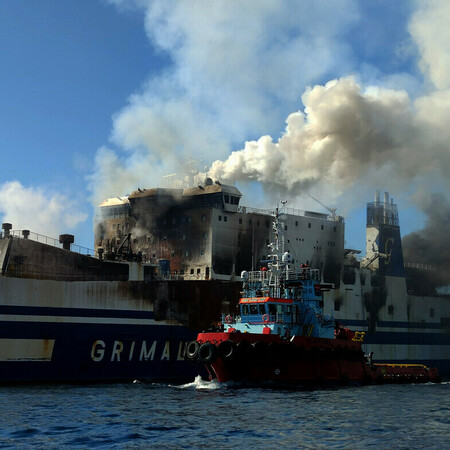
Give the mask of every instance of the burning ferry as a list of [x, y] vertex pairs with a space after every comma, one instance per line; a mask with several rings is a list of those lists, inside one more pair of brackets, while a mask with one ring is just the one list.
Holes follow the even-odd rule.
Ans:
[[[329, 214], [291, 209], [286, 206], [280, 210], [284, 224], [285, 248], [290, 253], [293, 266], [307, 260], [311, 268], [320, 270], [321, 282], [331, 287], [324, 294], [324, 313], [334, 317], [340, 324], [354, 330], [364, 331], [366, 338], [362, 349], [367, 353], [374, 352], [375, 361], [389, 363], [403, 362], [438, 367], [442, 374], [450, 374], [450, 296], [436, 294], [436, 285], [432, 284], [434, 268], [415, 262], [404, 263], [397, 206], [386, 191], [383, 198], [377, 190], [374, 201], [367, 204], [366, 242], [366, 256], [362, 259], [358, 257], [359, 251], [344, 248], [345, 220], [331, 209]], [[272, 211], [259, 210], [240, 205], [241, 195], [237, 188], [207, 179], [204, 184], [188, 189], [140, 189], [132, 193], [129, 197], [106, 201], [101, 207], [101, 225], [97, 228], [96, 245], [115, 257], [121, 242], [130, 234], [130, 246], [141, 253], [144, 261], [161, 266], [169, 276], [186, 280], [221, 280], [232, 284], [241, 282], [240, 274], [244, 270], [258, 270], [261, 262], [267, 258], [273, 231], [271, 227]], [[222, 313], [236, 313], [236, 304], [231, 299], [221, 306], [229, 308]]]
[[[0, 240], [0, 382], [52, 381], [185, 380], [198, 374], [198, 366], [185, 358], [187, 344], [222, 314], [235, 313], [242, 284], [241, 273], [244, 269], [259, 270], [260, 261], [267, 258], [272, 229], [272, 212], [240, 206], [241, 194], [237, 188], [207, 179], [204, 184], [188, 189], [138, 189], [129, 196], [106, 200], [101, 206], [95, 236], [95, 249], [90, 255], [74, 252], [73, 235], [61, 235], [57, 242], [26, 231], [12, 230], [11, 224], [4, 224]], [[374, 352], [374, 361], [389, 363], [401, 362], [436, 366], [443, 375], [450, 373], [450, 297], [423, 295], [407, 286], [407, 269], [403, 261], [397, 207], [386, 195], [382, 202], [378, 196], [368, 206], [366, 259], [359, 260], [355, 251], [344, 249], [344, 219], [334, 213], [327, 214], [283, 208], [282, 215], [286, 249], [293, 265], [306, 261], [311, 268], [320, 272], [321, 284], [328, 286], [324, 293], [324, 312], [349, 329], [365, 331], [364, 352]]]

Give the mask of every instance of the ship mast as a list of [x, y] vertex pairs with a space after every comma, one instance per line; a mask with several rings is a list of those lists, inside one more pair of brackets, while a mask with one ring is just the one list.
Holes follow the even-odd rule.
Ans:
[[[274, 236], [274, 242], [270, 243], [269, 247], [271, 251], [269, 265], [270, 271], [269, 286], [273, 292], [273, 296], [277, 297], [281, 297], [281, 288], [282, 286], [281, 279], [284, 274], [288, 279], [289, 265], [289, 255], [286, 255], [284, 251], [284, 235], [281, 228], [281, 224], [279, 218], [279, 208], [277, 207], [274, 214], [273, 228]], [[280, 202], [285, 206], [286, 201]]]

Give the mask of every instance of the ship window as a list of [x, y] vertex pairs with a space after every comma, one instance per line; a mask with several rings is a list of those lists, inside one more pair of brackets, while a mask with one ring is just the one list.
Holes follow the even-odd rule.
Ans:
[[189, 252], [187, 251], [185, 251], [185, 256], [188, 257], [189, 256]]
[[433, 318], [434, 316], [434, 309], [432, 308], [430, 308], [430, 318]]
[[265, 223], [266, 228], [269, 228], [270, 227], [270, 223], [267, 219]]
[[285, 225], [284, 229], [286, 232], [288, 228], [287, 225]]
[[250, 314], [254, 314], [254, 315], [258, 314], [258, 305], [254, 304], [250, 305]]
[[308, 223], [308, 228], [311, 228], [311, 223]]
[[340, 309], [340, 302], [335, 301], [334, 304], [334, 309], [335, 311], [339, 311]]
[[265, 313], [265, 306], [263, 304], [259, 304], [259, 314], [264, 315]]
[[298, 221], [295, 221], [295, 226], [298, 226]]
[[175, 252], [173, 251], [171, 251], [171, 257], [174, 257], [175, 256]]
[[204, 249], [201, 249], [201, 253], [200, 251], [201, 255], [204, 255], [205, 252]]
[[224, 199], [225, 203], [230, 203], [230, 199], [229, 195], [224, 195]]
[[227, 216], [224, 216], [224, 222], [227, 222]]
[[218, 217], [219, 222], [220, 221], [222, 221], [222, 217], [220, 214]]
[[333, 231], [336, 232], [336, 227], [335, 228], [334, 226]]
[[388, 308], [388, 314], [392, 315], [394, 311], [394, 309], [393, 305], [389, 305]]
[[276, 305], [274, 304], [269, 304], [269, 314], [272, 315], [276, 315]]
[[249, 225], [252, 225], [252, 219], [249, 219]]
[[321, 228], [321, 230], [324, 230], [324, 225], [322, 223]]
[[197, 274], [200, 274], [201, 273], [201, 269], [199, 268], [197, 268]]
[[205, 240], [208, 236], [208, 233], [206, 232], [203, 233], [203, 237]]
[[204, 222], [206, 221], [206, 216], [204, 215], [201, 216], [201, 221]]
[[242, 224], [242, 218], [239, 218], [239, 224]]
[[190, 270], [190, 274], [194, 274], [194, 270], [192, 267]]
[[245, 304], [241, 306], [241, 310], [243, 315], [248, 315], [248, 305]]

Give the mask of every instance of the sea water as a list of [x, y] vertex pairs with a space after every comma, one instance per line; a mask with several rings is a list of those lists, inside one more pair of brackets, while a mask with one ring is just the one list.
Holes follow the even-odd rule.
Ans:
[[129, 383], [131, 384], [73, 386], [69, 385], [9, 386], [0, 388], [0, 448], [6, 448], [196, 448], [356, 448], [450, 448], [450, 381], [439, 384], [389, 385], [307, 390], [301, 389], [253, 388], [207, 382], [198, 379], [185, 385]]

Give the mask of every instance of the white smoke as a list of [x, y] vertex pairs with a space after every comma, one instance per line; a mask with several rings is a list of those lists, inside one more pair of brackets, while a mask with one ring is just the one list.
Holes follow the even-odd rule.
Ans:
[[450, 21], [450, 3], [440, 0], [423, 0], [417, 2], [418, 8], [414, 14], [410, 23], [409, 30], [420, 52], [420, 68], [429, 81], [433, 83], [436, 88], [441, 90], [450, 88], [450, 54], [449, 50], [450, 42], [450, 29], [448, 25]]
[[200, 0], [195, 2], [137, 1], [113, 0], [113, 4], [120, 8], [136, 8], [144, 12], [146, 33], [154, 48], [170, 57], [171, 65], [156, 76], [149, 79], [140, 91], [130, 97], [128, 105], [114, 117], [112, 143], [126, 151], [116, 151], [116, 163], [122, 167], [109, 175], [104, 169], [111, 161], [111, 154], [102, 150], [97, 154], [96, 171], [93, 177], [94, 202], [109, 196], [122, 195], [139, 185], [149, 186], [160, 182], [162, 174], [171, 172], [176, 160], [185, 160], [192, 156], [209, 163], [214, 159], [227, 157], [230, 150], [250, 136], [256, 136], [269, 132], [279, 132], [287, 113], [297, 108], [301, 87], [334, 73], [349, 70], [352, 59], [350, 47], [339, 38], [345, 28], [358, 20], [358, 4], [352, 0], [283, 3], [265, 0], [247, 4], [235, 1], [211, 1]]
[[[107, 196], [121, 195], [139, 186], [155, 186], [177, 161], [191, 155], [212, 163], [207, 175], [225, 182], [259, 182], [267, 193], [295, 198], [309, 191], [341, 207], [349, 204], [348, 199], [366, 200], [368, 191], [381, 187], [395, 192], [397, 197], [410, 194], [422, 185], [448, 190], [449, 152], [450, 72], [450, 42], [447, 24], [450, 19], [450, 4], [432, 0], [419, 2], [409, 21], [410, 42], [402, 42], [396, 53], [411, 58], [415, 56], [423, 78], [401, 72], [384, 74], [368, 63], [358, 64], [347, 34], [362, 19], [360, 5], [357, 1], [277, 2], [269, 0], [246, 4], [230, 1], [165, 2], [161, 0], [109, 0], [119, 8], [136, 8], [144, 12], [147, 36], [155, 48], [169, 56], [172, 64], [166, 71], [149, 80], [140, 92], [131, 97], [127, 106], [114, 117], [112, 140], [124, 153], [104, 149], [98, 152], [93, 180], [96, 202]], [[283, 119], [287, 127], [280, 137]], [[297, 97], [303, 90], [302, 105]], [[256, 137], [240, 146], [248, 137]]]
[[65, 233], [71, 230], [78, 224], [87, 219], [87, 214], [80, 212], [75, 202], [71, 200], [64, 195], [49, 191], [42, 187], [24, 187], [19, 181], [11, 181], [0, 185], [0, 214], [3, 213], [2, 221], [7, 222], [12, 224], [14, 230], [28, 229], [36, 233], [51, 237], [57, 237], [60, 233]]
[[276, 142], [269, 135], [247, 143], [242, 150], [233, 152], [225, 161], [216, 160], [212, 165], [208, 175], [215, 179], [226, 180], [257, 180], [269, 191], [284, 191], [294, 196], [301, 194], [303, 190], [310, 190], [316, 184], [327, 184], [339, 194], [354, 188], [355, 183], [369, 182], [379, 186], [381, 179], [384, 186], [398, 189], [414, 182], [416, 176], [436, 175], [436, 169], [440, 170], [442, 178], [446, 178], [450, 168], [450, 158], [448, 150], [450, 131], [442, 121], [450, 112], [450, 99], [447, 92], [439, 92], [439, 111], [435, 106], [434, 98], [435, 94], [412, 101], [406, 92], [371, 87], [363, 91], [353, 78], [343, 78], [307, 90], [303, 96], [304, 110], [289, 115], [285, 132]]

